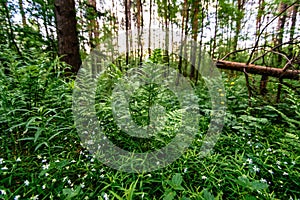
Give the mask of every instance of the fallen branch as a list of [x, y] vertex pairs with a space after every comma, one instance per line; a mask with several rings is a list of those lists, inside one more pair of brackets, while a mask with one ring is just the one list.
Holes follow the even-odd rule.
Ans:
[[283, 69], [279, 68], [275, 68], [263, 66], [255, 65], [251, 64], [247, 65], [246, 63], [241, 63], [228, 61], [218, 60], [219, 61], [215, 61], [216, 66], [221, 69], [226, 69], [231, 70], [244, 72], [245, 69], [247, 73], [254, 74], [264, 75], [283, 79], [300, 80], [300, 70], [288, 70], [284, 71]]

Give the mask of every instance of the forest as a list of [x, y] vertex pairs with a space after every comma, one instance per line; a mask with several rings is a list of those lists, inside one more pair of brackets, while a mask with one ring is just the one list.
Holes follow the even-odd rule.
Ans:
[[267, 199], [300, 199], [300, 23], [300, 0], [87, 0], [0, 0], [0, 199], [95, 199], [111, 200], [116, 199], [199, 200], [240, 199], [244, 200]]

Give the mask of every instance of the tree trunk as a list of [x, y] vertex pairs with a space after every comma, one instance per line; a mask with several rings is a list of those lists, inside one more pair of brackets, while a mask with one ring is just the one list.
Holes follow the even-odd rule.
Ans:
[[125, 0], [125, 19], [126, 35], [126, 56], [125, 61], [126, 59], [126, 65], [125, 69], [127, 69], [127, 65], [129, 64], [129, 51], [130, 53], [129, 38], [130, 40], [129, 32], [131, 29], [131, 3], [130, 1], [132, 0]]
[[237, 50], [237, 46], [240, 33], [241, 29], [242, 20], [244, 11], [244, 5], [245, 1], [243, 0], [239, 0], [237, 1], [238, 3], [238, 15], [236, 21], [235, 33], [234, 40], [233, 51], [236, 51]]
[[[292, 13], [291, 23], [290, 36], [290, 40], [291, 42], [294, 38], [295, 30], [296, 29], [297, 15], [299, 7], [299, 4], [297, 4], [293, 6]], [[289, 53], [289, 57], [292, 58], [293, 56], [293, 46], [294, 45], [290, 44], [288, 49]]]
[[195, 68], [196, 60], [197, 42], [198, 32], [199, 18], [198, 13], [199, 15], [199, 0], [194, 0], [192, 6], [193, 11], [192, 28], [192, 37], [194, 44], [193, 48], [191, 52], [191, 68], [190, 77], [192, 80], [195, 76]]
[[19, 7], [22, 20], [23, 27], [27, 26], [26, 18], [24, 9], [23, 4], [23, 0], [19, 0], [18, 3], [19, 3]]
[[89, 40], [90, 46], [91, 48], [95, 48], [98, 44], [99, 37], [99, 33], [98, 28], [99, 30], [99, 25], [97, 19], [97, 7], [96, 0], [89, 0], [87, 1], [89, 21], [88, 24]]
[[74, 0], [55, 0], [54, 4], [55, 6], [56, 25], [57, 29], [58, 45], [58, 52], [60, 56], [63, 56], [61, 60], [72, 66], [71, 70], [66, 70], [66, 75], [71, 75], [71, 73], [76, 74], [81, 66], [81, 60], [79, 50], [79, 43], [77, 35], [76, 25], [77, 25], [76, 17], [75, 4]]

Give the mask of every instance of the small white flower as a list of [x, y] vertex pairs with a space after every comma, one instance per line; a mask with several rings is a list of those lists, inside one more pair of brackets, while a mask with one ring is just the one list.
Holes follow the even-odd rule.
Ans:
[[94, 168], [92, 168], [91, 171], [96, 171], [96, 169]]
[[81, 188], [84, 188], [85, 186], [84, 182], [83, 184], [82, 182], [80, 185]]
[[267, 183], [266, 179], [261, 178], [260, 181], [263, 183]]
[[267, 171], [271, 174], [273, 174], [275, 173], [271, 170], [269, 170]]
[[103, 196], [104, 200], [109, 200], [109, 198], [107, 194], [105, 192]]
[[285, 162], [283, 163], [286, 165], [289, 163]]
[[57, 181], [54, 177], [54, 179], [52, 179], [52, 182], [55, 183]]
[[276, 164], [279, 165], [282, 163], [280, 161], [276, 161]]
[[69, 170], [69, 166], [66, 166], [66, 170]]
[[42, 166], [43, 170], [45, 170], [49, 169], [50, 164], [46, 164]]
[[41, 155], [38, 155], [37, 158], [40, 159], [42, 158]]
[[255, 172], [259, 172], [260, 170], [255, 164], [253, 168], [253, 169]]
[[44, 184], [42, 187], [43, 190], [46, 189], [46, 185]]
[[268, 148], [267, 151], [270, 152], [273, 150], [270, 148]]
[[297, 163], [294, 161], [290, 162], [294, 165]]
[[4, 170], [8, 170], [7, 166], [5, 166], [0, 169]]
[[65, 182], [65, 181], [68, 177], [67, 176], [63, 178], [63, 182]]
[[158, 161], [157, 160], [156, 165], [159, 165], [161, 163]]
[[48, 176], [50, 175], [47, 173], [45, 173], [46, 178]]
[[186, 168], [184, 168], [184, 173], [186, 173], [188, 169]]
[[4, 162], [3, 158], [0, 158], [0, 164], [3, 164]]
[[282, 169], [278, 164], [277, 168], [278, 166], [278, 169]]
[[16, 160], [16, 162], [21, 162], [21, 160], [19, 156]]
[[283, 175], [286, 176], [289, 174], [286, 172], [284, 172]]
[[74, 160], [72, 160], [71, 163], [76, 163], [76, 161]]
[[42, 163], [46, 163], [47, 161], [48, 160], [44, 159], [43, 158]]
[[16, 195], [14, 198], [14, 200], [18, 200], [21, 196], [20, 195]]
[[254, 163], [252, 162], [254, 161], [250, 158], [249, 157], [246, 161], [250, 164]]
[[0, 190], [1, 195], [6, 195], [6, 191], [4, 190]]
[[40, 195], [35, 195], [35, 196], [30, 198], [30, 199], [37, 200], [38, 200], [38, 196]]
[[70, 179], [67, 181], [70, 186], [71, 184], [71, 180]]
[[100, 170], [101, 173], [105, 171], [104, 170], [102, 167]]
[[202, 180], [206, 180], [207, 178], [207, 177], [203, 175], [202, 178]]
[[102, 174], [101, 173], [100, 178], [104, 178], [104, 174]]
[[24, 181], [25, 186], [29, 186], [30, 182], [27, 180]]
[[58, 160], [55, 161], [56, 163], [61, 161]]

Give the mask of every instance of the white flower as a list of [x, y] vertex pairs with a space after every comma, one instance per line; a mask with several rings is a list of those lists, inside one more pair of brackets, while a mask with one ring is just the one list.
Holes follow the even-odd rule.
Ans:
[[46, 178], [49, 174], [47, 173], [45, 173]]
[[255, 172], [259, 172], [260, 170], [255, 164], [253, 168], [253, 169]]
[[104, 170], [102, 167], [100, 170], [101, 173], [105, 171]]
[[42, 158], [41, 155], [38, 155], [37, 158], [40, 159]]
[[4, 190], [0, 190], [0, 192], [2, 195], [6, 195], [6, 191]]
[[285, 162], [283, 163], [286, 165], [289, 163]]
[[45, 170], [49, 169], [50, 164], [46, 164], [42, 166], [43, 170]]
[[261, 178], [260, 181], [263, 183], [267, 183], [266, 179]]
[[100, 178], [104, 178], [104, 174], [102, 174], [101, 173]]
[[29, 186], [30, 182], [27, 180], [24, 181], [25, 186]]
[[42, 162], [43, 163], [47, 162], [47, 160], [45, 159], [43, 159]]
[[268, 148], [267, 151], [270, 152], [273, 150], [270, 148]]
[[38, 200], [38, 196], [40, 195], [36, 195], [36, 196], [30, 198], [30, 199], [37, 200]]
[[269, 173], [273, 174], [275, 173], [271, 170], [268, 170]]
[[286, 172], [284, 172], [283, 175], [286, 176], [289, 174]]
[[184, 173], [186, 173], [188, 169], [186, 168], [184, 168]]
[[85, 186], [84, 182], [83, 184], [82, 182], [80, 185], [81, 188], [84, 188]]
[[54, 177], [54, 179], [52, 179], [52, 182], [55, 183], [57, 181]]
[[44, 184], [42, 187], [43, 190], [46, 189], [46, 185]]
[[290, 162], [294, 165], [297, 163], [294, 161]]
[[202, 178], [202, 180], [206, 180], [207, 178], [207, 177], [203, 175]]
[[276, 164], [279, 165], [282, 163], [280, 161], [276, 161]]
[[282, 169], [278, 164], [277, 168], [278, 166], [278, 169]]
[[250, 164], [254, 163], [253, 162], [252, 159], [248, 158], [246, 161]]
[[105, 192], [103, 196], [104, 200], [109, 200], [109, 198], [107, 194]]
[[5, 166], [0, 169], [4, 170], [8, 170], [7, 166]]
[[0, 158], [0, 164], [3, 164], [4, 162], [3, 158]]
[[76, 163], [76, 161], [74, 160], [72, 160], [71, 163]]
[[16, 195], [14, 198], [14, 200], [18, 200], [21, 196], [20, 195]]
[[21, 160], [19, 156], [16, 160], [16, 162], [21, 162]]

